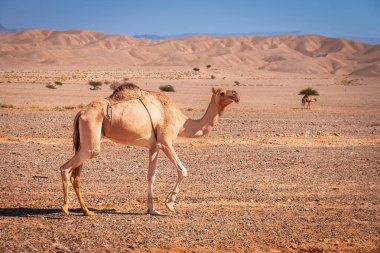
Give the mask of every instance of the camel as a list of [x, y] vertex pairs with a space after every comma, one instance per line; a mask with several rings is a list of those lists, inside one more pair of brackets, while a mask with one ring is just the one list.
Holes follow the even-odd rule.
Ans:
[[[312, 98], [308, 95], [305, 95], [302, 99], [302, 108], [305, 109], [311, 109], [310, 107], [310, 103], [313, 102], [317, 101], [317, 99], [316, 98]], [[306, 104], [307, 102], [307, 106]]]
[[156, 215], [161, 214], [154, 209], [153, 196], [153, 186], [155, 178], [157, 159], [160, 150], [162, 150], [174, 166], [177, 172], [177, 176], [174, 188], [167, 196], [165, 204], [170, 211], [175, 212], [174, 205], [182, 181], [187, 175], [187, 171], [174, 150], [173, 143], [177, 136], [196, 138], [206, 135], [216, 124], [227, 106], [233, 102], [239, 103], [240, 98], [237, 92], [233, 90], [218, 89], [212, 88], [212, 97], [204, 116], [196, 121], [185, 116], [167, 96], [159, 92], [146, 91], [131, 83], [126, 83], [118, 87], [108, 98], [94, 101], [78, 112], [74, 119], [73, 141], [75, 152], [73, 157], [60, 167], [62, 179], [64, 198], [64, 203], [61, 208], [65, 214], [69, 214], [68, 182], [70, 178], [83, 213], [86, 217], [94, 215], [85, 205], [80, 188], [80, 174], [85, 161], [98, 155], [100, 151], [100, 144], [102, 135], [115, 142], [127, 145], [145, 147], [149, 149], [147, 214]]

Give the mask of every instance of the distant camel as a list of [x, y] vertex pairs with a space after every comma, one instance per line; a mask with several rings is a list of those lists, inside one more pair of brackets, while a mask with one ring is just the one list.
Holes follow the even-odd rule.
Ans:
[[[305, 95], [302, 99], [302, 106], [304, 110], [306, 106], [306, 109], [311, 109], [310, 107], [310, 103], [318, 100], [316, 98], [312, 98], [308, 95]], [[306, 104], [307, 102], [307, 106]]]
[[82, 167], [85, 161], [98, 155], [100, 151], [100, 140], [102, 135], [116, 142], [128, 145], [145, 147], [149, 149], [149, 156], [147, 213], [154, 215], [160, 214], [154, 209], [153, 200], [153, 185], [155, 180], [156, 164], [159, 151], [161, 148], [177, 170], [178, 175], [174, 189], [168, 195], [165, 202], [166, 207], [173, 212], [176, 196], [179, 192], [179, 186], [187, 175], [187, 171], [178, 157], [172, 145], [177, 136], [193, 138], [202, 136], [208, 133], [218, 121], [226, 106], [234, 102], [239, 102], [239, 96], [237, 91], [212, 88], [212, 97], [206, 112], [200, 120], [193, 120], [184, 115], [166, 95], [156, 92], [142, 90], [134, 84], [127, 83], [118, 87], [109, 98], [96, 100], [88, 105], [75, 116], [74, 123], [74, 129], [73, 138], [75, 154], [70, 160], [60, 167], [62, 177], [64, 197], [64, 203], [61, 207], [64, 213], [68, 214], [69, 203], [68, 188], [69, 177], [74, 188], [84, 215], [89, 216], [95, 215], [85, 205], [80, 189], [80, 175]]

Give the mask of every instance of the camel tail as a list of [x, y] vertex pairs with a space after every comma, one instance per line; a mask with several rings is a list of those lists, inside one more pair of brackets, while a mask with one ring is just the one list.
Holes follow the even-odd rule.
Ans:
[[80, 140], [79, 123], [79, 119], [81, 115], [81, 111], [79, 112], [78, 112], [74, 119], [73, 128], [73, 147], [75, 151], [78, 151], [80, 146]]

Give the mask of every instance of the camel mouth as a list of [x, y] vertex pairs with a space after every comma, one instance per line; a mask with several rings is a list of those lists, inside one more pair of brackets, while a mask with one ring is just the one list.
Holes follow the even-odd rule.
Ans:
[[234, 95], [231, 99], [236, 103], [239, 103], [240, 102], [240, 98], [237, 94], [235, 97]]
[[234, 101], [235, 103], [239, 103], [240, 102], [240, 98], [239, 94], [235, 91], [232, 91], [232, 93], [230, 97], [230, 99]]

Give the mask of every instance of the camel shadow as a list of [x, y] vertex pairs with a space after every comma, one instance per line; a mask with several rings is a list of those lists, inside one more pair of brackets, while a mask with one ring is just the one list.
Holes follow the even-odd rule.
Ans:
[[[16, 208], [0, 208], [0, 217], [18, 217], [39, 216], [43, 216], [55, 214], [63, 214], [62, 210], [58, 208], [33, 208], [23, 207], [20, 207]], [[89, 208], [90, 211], [94, 211], [96, 215], [97, 214], [120, 215], [137, 216], [141, 216], [148, 215], [145, 213], [129, 212], [119, 211], [115, 209], [95, 209]], [[69, 209], [70, 213], [78, 215], [82, 215], [82, 210], [78, 208], [79, 209]], [[165, 215], [156, 215], [159, 216], [167, 216]]]
[[[90, 208], [88, 209], [95, 212], [95, 214], [104, 214], [117, 215], [121, 215], [138, 216], [142, 216], [147, 214], [143, 213], [131, 212], [119, 211], [115, 209], [94, 209]], [[78, 212], [82, 212], [79, 208], [78, 211]]]
[[[163, 217], [168, 216], [170, 215], [164, 214], [150, 215], [146, 213], [142, 213], [130, 212], [121, 211], [114, 209], [91, 209], [90, 207], [90, 210], [95, 212], [97, 214], [104, 214], [121, 215], [138, 216], [150, 216]], [[80, 208], [79, 211], [80, 212], [81, 212]]]
[[35, 208], [19, 207], [17, 208], [0, 208], [0, 217], [24, 217], [28, 216], [45, 215], [60, 213], [63, 212], [59, 209], [51, 209]]

